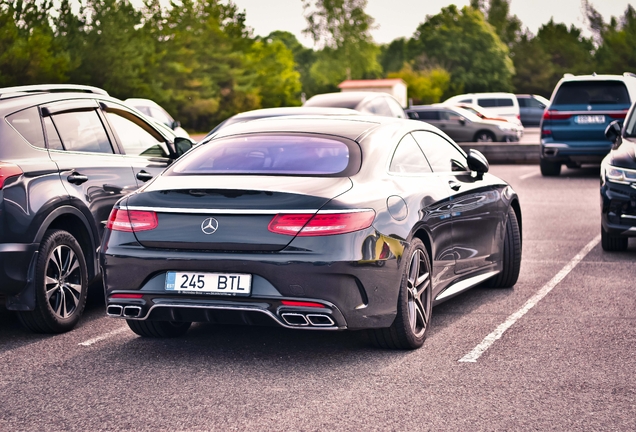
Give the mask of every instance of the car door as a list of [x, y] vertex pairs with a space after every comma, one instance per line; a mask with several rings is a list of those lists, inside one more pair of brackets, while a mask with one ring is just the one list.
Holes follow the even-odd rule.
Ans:
[[543, 115], [545, 109], [545, 105], [537, 99], [532, 98], [528, 98], [526, 101], [529, 120], [529, 124], [539, 124]]
[[466, 157], [454, 144], [432, 131], [417, 131], [412, 134], [427, 158], [433, 171], [441, 177], [449, 189], [453, 246], [456, 261], [454, 273], [463, 273], [496, 263], [500, 258], [500, 249], [503, 217], [500, 202], [500, 191], [490, 181], [490, 176], [478, 175], [468, 170]]
[[81, 99], [54, 103], [41, 107], [47, 142], [51, 159], [57, 164], [64, 187], [71, 198], [77, 201], [77, 207], [90, 213], [96, 222], [98, 232], [101, 237], [106, 221], [115, 202], [128, 193], [136, 189], [137, 185], [130, 164], [122, 155], [118, 154], [104, 126], [104, 121], [96, 101], [91, 99]]
[[112, 101], [100, 102], [105, 117], [116, 141], [125, 158], [132, 168], [136, 179], [139, 186], [162, 172], [174, 159], [174, 154], [163, 136], [147, 122], [123, 106]]
[[389, 173], [394, 182], [392, 189], [393, 194], [386, 203], [393, 201], [398, 203], [404, 200], [407, 209], [416, 210], [407, 212], [411, 219], [405, 221], [409, 227], [424, 223], [433, 240], [433, 273], [439, 287], [442, 288], [447, 280], [454, 276], [455, 255], [453, 250], [452, 229], [450, 214], [450, 206], [448, 189], [439, 177], [433, 173], [424, 155], [411, 134], [407, 134], [400, 141], [393, 154], [389, 167]]
[[447, 109], [441, 113], [442, 118], [445, 118], [445, 128], [441, 129], [450, 136], [454, 140], [463, 142], [466, 141], [472, 141], [474, 134], [474, 129], [471, 125], [471, 122], [463, 116], [453, 110]]

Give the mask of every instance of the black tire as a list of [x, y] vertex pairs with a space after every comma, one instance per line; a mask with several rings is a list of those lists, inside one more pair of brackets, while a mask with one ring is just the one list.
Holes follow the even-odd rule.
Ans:
[[476, 133], [474, 137], [474, 142], [496, 142], [496, 136], [491, 131], [485, 130], [481, 130]]
[[551, 177], [555, 176], [559, 176], [561, 171], [561, 163], [548, 161], [544, 159], [540, 159], [540, 168], [542, 176], [547, 176]]
[[628, 246], [628, 238], [619, 236], [613, 236], [606, 232], [602, 226], [601, 228], [601, 244], [604, 251], [614, 252], [618, 252], [625, 251]]
[[142, 337], [155, 338], [168, 338], [181, 336], [185, 334], [191, 326], [191, 322], [152, 321], [126, 320], [128, 325], [133, 332]]
[[400, 283], [396, 318], [390, 328], [374, 329], [369, 332], [370, 341], [378, 347], [388, 349], [415, 349], [421, 347], [425, 340], [429, 329], [432, 315], [432, 289], [431, 266], [429, 256], [422, 242], [418, 239], [414, 239], [409, 247], [402, 256], [404, 260], [402, 266], [402, 277]]
[[22, 311], [18, 312], [19, 319], [24, 326], [33, 332], [42, 333], [61, 333], [73, 329], [79, 321], [85, 308], [88, 285], [88, 275], [86, 261], [79, 243], [71, 234], [63, 230], [48, 230], [41, 242], [35, 270], [35, 286], [36, 306], [34, 311]]
[[488, 281], [488, 286], [495, 288], [509, 288], [514, 286], [518, 279], [520, 268], [522, 252], [521, 235], [517, 218], [514, 210], [511, 206], [508, 211], [506, 226], [506, 230], [503, 247], [503, 267], [500, 273], [495, 276]]

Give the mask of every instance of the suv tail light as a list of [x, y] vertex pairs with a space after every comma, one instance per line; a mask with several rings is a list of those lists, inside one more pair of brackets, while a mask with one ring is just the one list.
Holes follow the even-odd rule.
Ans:
[[17, 176], [23, 174], [23, 172], [19, 166], [10, 163], [0, 162], [0, 189], [2, 189], [6, 180], [10, 177]]
[[324, 213], [310, 214], [279, 214], [274, 217], [268, 226], [268, 230], [274, 233], [295, 236], [322, 236], [349, 233], [370, 227], [375, 217], [375, 211], [371, 210], [362, 210], [353, 212]]
[[628, 110], [623, 110], [623, 111], [609, 114], [609, 117], [616, 119], [623, 119], [626, 117]]
[[573, 115], [569, 114], [564, 114], [560, 113], [557, 111], [552, 111], [546, 110], [543, 115], [543, 119], [546, 120], [564, 120], [568, 119]]
[[107, 223], [106, 228], [114, 231], [133, 232], [145, 231], [155, 229], [158, 225], [158, 220], [155, 212], [131, 210], [125, 210], [114, 208], [111, 212]]

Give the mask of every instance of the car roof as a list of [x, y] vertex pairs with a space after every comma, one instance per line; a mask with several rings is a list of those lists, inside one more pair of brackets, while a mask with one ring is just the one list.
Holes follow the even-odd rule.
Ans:
[[127, 104], [129, 104], [135, 106], [146, 106], [159, 107], [161, 106], [152, 100], [143, 98], [129, 98], [123, 101]]
[[363, 136], [383, 124], [389, 124], [405, 120], [389, 117], [358, 115], [354, 116], [284, 116], [263, 118], [247, 122], [237, 123], [220, 130], [214, 139], [230, 136], [259, 133], [305, 133], [337, 136], [357, 141]]
[[319, 94], [312, 97], [305, 102], [304, 107], [334, 107], [354, 109], [363, 101], [369, 98], [383, 97], [387, 96], [392, 97], [388, 93], [376, 92], [354, 91], [356, 92], [343, 92]]
[[235, 115], [231, 118], [238, 120], [251, 120], [268, 117], [288, 116], [297, 115], [359, 115], [359, 112], [352, 109], [345, 108], [323, 107], [308, 107], [302, 106], [300, 107], [287, 107], [267, 108], [243, 112]]

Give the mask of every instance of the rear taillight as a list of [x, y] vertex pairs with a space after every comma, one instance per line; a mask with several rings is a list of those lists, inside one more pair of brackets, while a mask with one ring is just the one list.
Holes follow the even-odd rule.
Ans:
[[16, 176], [23, 174], [23, 172], [19, 166], [10, 163], [0, 162], [0, 189], [2, 189], [6, 180], [11, 177]]
[[304, 307], [325, 308], [325, 305], [319, 303], [302, 301], [298, 301], [282, 300], [281, 303], [284, 306]]
[[609, 117], [616, 119], [623, 119], [626, 117], [628, 110], [623, 110], [623, 111], [609, 114]]
[[114, 294], [109, 297], [111, 299], [139, 299], [143, 298], [143, 294], [132, 294], [124, 293], [120, 293], [118, 294]]
[[370, 227], [375, 217], [375, 212], [372, 210], [361, 210], [363, 211], [330, 213], [304, 214], [278, 214], [273, 218], [268, 227], [269, 231], [275, 233], [294, 236], [322, 236], [348, 233], [364, 229]]
[[114, 208], [111, 212], [107, 223], [106, 228], [114, 231], [133, 232], [145, 231], [155, 229], [158, 225], [158, 221], [156, 213], [147, 211], [125, 210]]
[[560, 113], [557, 111], [552, 111], [546, 110], [543, 115], [543, 119], [546, 120], [563, 120], [568, 119], [573, 115], [569, 114], [564, 114]]

